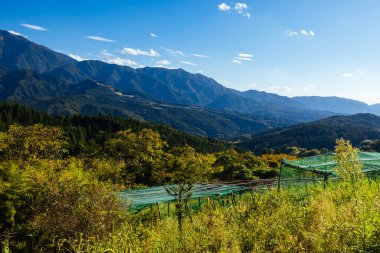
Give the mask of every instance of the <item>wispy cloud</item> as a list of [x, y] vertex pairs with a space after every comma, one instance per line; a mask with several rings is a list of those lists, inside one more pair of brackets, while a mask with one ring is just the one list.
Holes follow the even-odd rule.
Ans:
[[354, 74], [350, 73], [343, 73], [342, 72], [341, 77], [345, 78], [349, 78], [354, 76]]
[[166, 60], [160, 60], [155, 62], [157, 63], [155, 64], [162, 65], [169, 65], [172, 63], [170, 61]]
[[102, 37], [98, 36], [94, 36], [92, 35], [90, 36], [85, 36], [85, 38], [97, 41], [106, 42], [112, 43], [116, 41]]
[[193, 66], [196, 66], [199, 65], [188, 61], [179, 61], [180, 63]]
[[168, 53], [169, 54], [173, 56], [177, 56], [186, 57], [186, 55], [180, 50], [175, 50], [167, 48], [161, 47], [161, 49], [162, 49]]
[[289, 36], [289, 37], [296, 36], [300, 35], [313, 37], [316, 36], [315, 32], [311, 30], [308, 30], [302, 29], [297, 31], [291, 30], [287, 30], [286, 29], [285, 34]]
[[127, 54], [138, 56], [138, 55], [145, 56], [157, 57], [161, 55], [153, 49], [151, 49], [148, 51], [144, 51], [139, 49], [127, 48], [123, 48], [122, 53]]
[[141, 67], [145, 67], [144, 66], [132, 60], [124, 58], [122, 58], [113, 54], [106, 50], [103, 50], [98, 53], [100, 54], [94, 57], [97, 58], [101, 60], [110, 64], [114, 64], [124, 66], [128, 66], [137, 68]]
[[199, 58], [208, 58], [208, 56], [207, 55], [199, 54], [192, 54], [192, 56]]
[[107, 59], [104, 60], [108, 63], [124, 66], [139, 67], [143, 67], [143, 66], [134, 61], [130, 60], [131, 59], [126, 59], [118, 57], [111, 57]]
[[26, 27], [26, 28], [38, 31], [47, 31], [49, 30], [45, 28], [40, 26], [29, 24], [24, 23], [22, 24], [21, 25], [21, 26]]
[[17, 32], [12, 30], [8, 30], [8, 32], [14, 35], [21, 36], [26, 37], [20, 33]]
[[239, 64], [243, 63], [241, 62], [244, 61], [254, 61], [253, 57], [255, 57], [251, 54], [245, 53], [239, 53], [238, 55], [234, 57], [232, 63]]
[[218, 5], [218, 9], [221, 11], [227, 11], [231, 9], [231, 6], [230, 6], [225, 3], [222, 3]]
[[267, 90], [271, 92], [280, 93], [288, 93], [292, 91], [292, 89], [290, 87], [286, 86], [271, 86], [273, 87], [268, 87]]
[[83, 58], [81, 56], [74, 54], [69, 53], [68, 56], [78, 61], [82, 61], [87, 60], [89, 59]]
[[151, 32], [149, 35], [151, 36], [149, 37], [155, 38], [159, 37], [154, 33]]
[[350, 78], [357, 77], [365, 75], [365, 71], [361, 70], [355, 70], [357, 71], [346, 73], [342, 73], [341, 76], [343, 78]]

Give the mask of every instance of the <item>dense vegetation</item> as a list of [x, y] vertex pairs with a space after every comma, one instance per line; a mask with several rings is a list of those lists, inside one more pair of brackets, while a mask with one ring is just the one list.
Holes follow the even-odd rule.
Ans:
[[98, 240], [94, 238], [83, 240], [78, 239], [67, 246], [75, 252], [303, 252], [307, 253], [320, 252], [380, 252], [380, 213], [379, 209], [380, 197], [380, 182], [363, 179], [354, 186], [346, 182], [330, 184], [325, 191], [321, 185], [311, 185], [307, 187], [287, 189], [279, 193], [275, 190], [245, 194], [236, 202], [231, 198], [226, 198], [221, 202], [211, 201], [203, 205], [201, 212], [194, 213], [184, 221], [182, 234], [180, 234], [175, 216], [158, 218], [157, 213], [147, 214], [142, 222], [140, 215], [132, 215], [128, 217], [128, 223], [114, 233], [110, 234], [108, 239]]
[[[171, 129], [138, 122], [105, 117], [85, 118], [80, 117], [64, 118], [47, 116], [20, 106], [3, 105], [0, 138], [0, 243], [3, 252], [81, 252], [289, 252], [351, 252], [360, 251], [375, 252], [379, 251], [380, 225], [380, 183], [368, 180], [359, 175], [360, 165], [356, 158], [357, 150], [352, 148], [349, 143], [341, 140], [336, 151], [341, 161], [337, 170], [345, 181], [338, 183], [330, 183], [326, 191], [318, 184], [275, 191], [255, 192], [203, 202], [201, 209], [190, 212], [185, 202], [176, 202], [167, 216], [156, 207], [134, 214], [127, 212], [128, 203], [119, 199], [118, 191], [133, 187], [179, 183], [225, 181], [272, 178], [277, 176], [280, 160], [284, 157], [292, 160], [296, 157], [287, 155], [268, 155], [256, 156], [250, 152], [239, 152], [234, 149], [199, 151], [185, 142], [169, 142], [162, 138], [158, 131], [165, 129], [170, 133], [177, 133]], [[82, 127], [79, 122], [90, 129], [76, 149], [69, 135]], [[108, 137], [98, 143], [95, 134], [101, 126], [108, 131]], [[314, 151], [292, 148], [289, 153], [302, 156]]]
[[[233, 149], [225, 149], [225, 143], [187, 135], [168, 128], [135, 121], [128, 121], [107, 117], [54, 117], [43, 114], [15, 105], [2, 105], [0, 142], [0, 239], [3, 250], [10, 248], [12, 252], [23, 252], [31, 247], [41, 252], [56, 251], [61, 239], [71, 243], [79, 236], [88, 239], [95, 234], [99, 239], [105, 238], [113, 231], [120, 229], [128, 220], [125, 203], [119, 200], [117, 192], [128, 188], [182, 182], [233, 180], [265, 178], [272, 178], [277, 175], [280, 161], [283, 156], [275, 155], [256, 156], [250, 152], [238, 152]], [[160, 132], [167, 140], [161, 137]]]
[[79, 115], [66, 117], [54, 116], [42, 113], [36, 111], [17, 104], [0, 103], [0, 131], [4, 131], [12, 124], [18, 123], [22, 125], [41, 124], [49, 126], [54, 126], [62, 128], [68, 139], [68, 145], [69, 153], [73, 155], [77, 155], [88, 152], [93, 152], [100, 149], [116, 132], [123, 130], [131, 129], [135, 131], [147, 128], [151, 129], [160, 133], [161, 138], [171, 146], [180, 146], [187, 145], [191, 146], [200, 152], [210, 152], [228, 149], [231, 145], [225, 142], [214, 139], [187, 134], [169, 127], [164, 126], [151, 123], [138, 121], [133, 119], [125, 119], [109, 116], [100, 116], [88, 117]]

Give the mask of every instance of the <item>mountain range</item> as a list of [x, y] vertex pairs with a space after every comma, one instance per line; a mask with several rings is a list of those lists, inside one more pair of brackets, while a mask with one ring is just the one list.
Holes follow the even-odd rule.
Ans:
[[81, 114], [86, 115], [109, 114], [124, 117], [130, 117], [144, 121], [151, 121], [170, 126], [194, 134], [222, 138], [228, 138], [259, 133], [278, 128], [321, 119], [338, 114], [350, 114], [360, 112], [380, 113], [380, 105], [370, 106], [361, 102], [342, 98], [308, 97], [299, 97], [291, 98], [261, 91], [251, 90], [243, 92], [225, 87], [213, 79], [200, 74], [194, 74], [181, 69], [171, 69], [146, 67], [137, 69], [126, 66], [111, 64], [96, 60], [77, 61], [65, 55], [0, 29], [0, 100], [16, 103], [20, 103], [51, 114]]

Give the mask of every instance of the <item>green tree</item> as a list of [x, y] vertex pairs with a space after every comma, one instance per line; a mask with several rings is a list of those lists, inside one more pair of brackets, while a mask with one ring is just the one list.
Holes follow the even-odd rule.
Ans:
[[111, 139], [106, 146], [106, 153], [110, 156], [116, 159], [120, 159], [124, 161], [126, 170], [124, 172], [124, 177], [131, 182], [133, 182], [151, 185], [155, 183], [161, 177], [162, 167], [164, 159], [164, 152], [163, 148], [167, 147], [167, 143], [161, 139], [158, 132], [148, 129], [143, 129], [135, 134], [132, 130], [118, 131], [116, 138]]
[[352, 182], [354, 184], [357, 180], [361, 178], [363, 174], [362, 173], [363, 164], [360, 160], [359, 155], [359, 151], [357, 148], [353, 148], [349, 140], [339, 139], [336, 142], [335, 150], [337, 163], [336, 172], [343, 180]]
[[54, 127], [48, 127], [41, 124], [37, 124], [29, 126], [23, 126], [15, 124], [16, 125], [10, 125], [8, 130], [4, 133], [0, 134], [0, 152], [2, 152], [3, 159], [10, 160], [21, 159], [26, 160], [39, 158], [44, 159], [59, 159], [63, 157], [63, 155], [67, 153], [67, 141], [64, 133], [60, 128]]

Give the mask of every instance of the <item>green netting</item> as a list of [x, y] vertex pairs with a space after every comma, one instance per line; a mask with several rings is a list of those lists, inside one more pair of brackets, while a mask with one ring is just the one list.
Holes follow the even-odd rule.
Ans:
[[[336, 171], [337, 164], [336, 157], [335, 153], [330, 152], [322, 155], [310, 157], [298, 160], [283, 160], [280, 178], [281, 183], [298, 183], [314, 181], [319, 181], [326, 180], [326, 176], [331, 179], [338, 178]], [[380, 174], [380, 153], [363, 152], [359, 152], [359, 158], [363, 165], [363, 172], [369, 176]]]
[[[173, 185], [168, 185], [162, 186], [148, 188], [144, 189], [134, 190], [130, 190], [124, 191], [120, 193], [121, 198], [126, 201], [130, 204], [131, 208], [137, 210], [142, 209], [153, 204], [173, 201], [175, 198], [167, 193], [165, 189], [166, 187], [175, 186]], [[231, 184], [206, 184], [198, 183], [193, 185], [191, 192], [192, 192], [192, 198], [199, 198], [220, 196], [227, 195], [244, 191], [251, 188], [247, 185]]]

